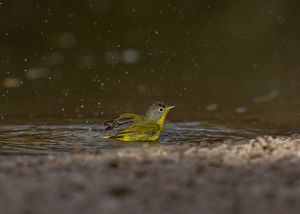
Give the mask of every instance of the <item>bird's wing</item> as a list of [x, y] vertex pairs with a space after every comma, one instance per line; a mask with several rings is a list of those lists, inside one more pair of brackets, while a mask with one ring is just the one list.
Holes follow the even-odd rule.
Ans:
[[124, 128], [128, 127], [133, 124], [133, 122], [137, 120], [138, 119], [140, 119], [144, 116], [133, 114], [123, 114], [118, 117], [111, 120], [108, 120], [104, 122], [105, 127], [106, 126], [105, 130], [112, 130], [116, 128]]

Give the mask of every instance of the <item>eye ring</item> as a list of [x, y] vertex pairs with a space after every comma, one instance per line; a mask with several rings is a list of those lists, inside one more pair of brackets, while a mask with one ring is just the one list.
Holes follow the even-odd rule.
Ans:
[[163, 111], [164, 113], [164, 108], [160, 107], [159, 109], [158, 107], [158, 111], [162, 113]]

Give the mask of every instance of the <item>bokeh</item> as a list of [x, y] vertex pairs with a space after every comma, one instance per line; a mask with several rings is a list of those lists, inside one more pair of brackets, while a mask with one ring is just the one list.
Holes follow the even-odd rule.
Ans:
[[213, 118], [248, 118], [254, 121], [264, 118], [275, 118], [297, 120], [299, 107], [300, 79], [300, 28], [299, 1], [269, 0], [236, 1], [188, 0], [152, 0], [148, 1], [132, 0], [42, 0], [9, 0], [0, 2], [0, 116], [1, 120], [29, 118], [107, 118], [123, 112], [132, 112], [143, 113], [152, 102], [161, 100], [178, 106], [171, 117], [175, 120], [197, 120]]

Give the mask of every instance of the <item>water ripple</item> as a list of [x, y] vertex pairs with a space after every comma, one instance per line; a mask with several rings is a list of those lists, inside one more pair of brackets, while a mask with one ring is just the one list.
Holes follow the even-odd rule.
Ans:
[[[0, 126], [0, 154], [50, 154], [71, 152], [78, 149], [97, 150], [102, 150], [118, 148], [126, 146], [134, 146], [141, 145], [141, 143], [124, 143], [108, 139], [103, 139], [100, 137], [104, 134], [103, 127], [98, 125], [82, 125], [22, 125]], [[170, 123], [166, 125], [165, 132], [161, 138], [159, 143], [168, 145], [187, 144], [198, 144], [204, 142], [216, 142], [225, 143], [228, 141], [244, 142], [261, 134], [261, 131], [257, 129], [237, 129], [231, 128], [221, 125], [204, 122], [183, 122], [181, 123]]]

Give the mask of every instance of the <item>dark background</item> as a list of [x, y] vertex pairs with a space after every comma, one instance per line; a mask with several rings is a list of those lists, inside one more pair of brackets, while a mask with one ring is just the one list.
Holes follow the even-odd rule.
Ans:
[[300, 67], [300, 2], [296, 0], [264, 0], [234, 1], [192, 0], [184, 1], [154, 0], [150, 1], [130, 0], [63, 0], [12, 0], [0, 2], [0, 116], [1, 120], [35, 118], [107, 118], [126, 111], [141, 113], [154, 101], [161, 100], [177, 106], [171, 116], [172, 120], [198, 120], [211, 118], [232, 119], [247, 118], [254, 121], [265, 120], [283, 121], [288, 120], [298, 120]]

